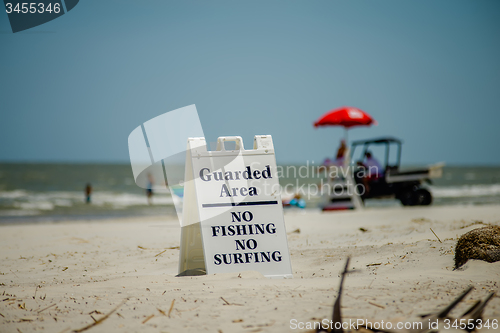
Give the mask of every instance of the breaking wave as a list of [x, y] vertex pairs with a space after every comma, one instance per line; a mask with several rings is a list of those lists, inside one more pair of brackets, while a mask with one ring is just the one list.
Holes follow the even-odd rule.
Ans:
[[500, 195], [500, 184], [494, 184], [490, 185], [473, 185], [453, 186], [445, 187], [431, 186], [430, 188], [432, 192], [434, 197], [447, 198], [473, 197], [490, 196], [495, 196]]
[[[51, 192], [31, 192], [23, 190], [15, 190], [13, 191], [0, 191], [0, 216], [35, 215], [44, 212], [52, 211], [58, 208], [70, 208], [85, 205], [82, 192], [71, 192], [67, 191]], [[149, 204], [145, 195], [141, 195], [128, 193], [98, 192], [92, 195], [92, 207], [101, 207], [113, 210], [117, 210], [135, 206], [145, 206]], [[155, 193], [152, 201], [152, 205], [157, 206], [173, 205], [173, 201], [170, 194]]]

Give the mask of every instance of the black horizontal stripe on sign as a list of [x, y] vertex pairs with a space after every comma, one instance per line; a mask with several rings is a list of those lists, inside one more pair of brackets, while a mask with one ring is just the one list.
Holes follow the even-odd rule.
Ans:
[[206, 204], [202, 204], [203, 209], [204, 208], [218, 207], [237, 206], [248, 206], [263, 205], [267, 205], [278, 204], [278, 201], [257, 201], [253, 202], [249, 202], [233, 203], [222, 203]]

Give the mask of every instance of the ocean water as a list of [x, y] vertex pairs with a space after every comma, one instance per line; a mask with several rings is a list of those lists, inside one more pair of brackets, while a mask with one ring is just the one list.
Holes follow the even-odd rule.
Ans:
[[[153, 196], [152, 205], [148, 205], [145, 190], [137, 186], [134, 181], [130, 165], [94, 164], [27, 164], [1, 163], [0, 168], [0, 222], [20, 221], [53, 221], [71, 219], [91, 219], [113, 217], [156, 215], [176, 215], [171, 196], [167, 193], [157, 193]], [[91, 204], [86, 204], [84, 191], [87, 183], [91, 184], [93, 190], [91, 198]]]
[[[0, 223], [18, 222], [49, 221], [72, 219], [92, 219], [114, 217], [158, 215], [176, 216], [172, 198], [169, 193], [155, 193], [152, 200], [152, 205], [148, 205], [145, 190], [135, 185], [130, 165], [126, 164], [117, 165], [109, 164], [62, 164], [0, 163]], [[444, 167], [442, 178], [433, 180], [433, 184], [428, 186], [434, 197], [433, 205], [471, 205], [500, 204], [500, 167]], [[301, 187], [306, 194], [307, 209], [316, 209], [321, 200], [320, 196], [312, 191], [310, 185], [319, 183], [322, 178], [313, 172], [313, 167], [303, 167], [301, 174], [298, 166], [280, 166], [284, 171], [279, 183], [283, 186], [291, 184], [288, 188], [292, 192]], [[400, 206], [399, 202], [391, 199], [367, 200], [367, 206]], [[86, 204], [84, 190], [87, 183], [91, 183], [93, 190], [91, 204]]]

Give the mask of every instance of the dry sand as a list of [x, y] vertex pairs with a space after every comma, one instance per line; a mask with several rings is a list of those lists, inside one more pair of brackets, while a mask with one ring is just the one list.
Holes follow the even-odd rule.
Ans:
[[[155, 217], [98, 221], [11, 225], [0, 225], [0, 332], [69, 332], [83, 328], [104, 316], [119, 305], [117, 310], [87, 332], [298, 332], [290, 328], [290, 321], [309, 322], [330, 316], [345, 258], [352, 255], [351, 266], [359, 271], [347, 276], [342, 301], [343, 317], [382, 320], [409, 320], [447, 304], [469, 285], [476, 287], [451, 315], [458, 315], [477, 299], [484, 298], [491, 290], [500, 293], [500, 262], [469, 261], [461, 270], [453, 271], [453, 255], [455, 242], [461, 234], [487, 223], [500, 225], [500, 206], [476, 206], [472, 207], [449, 207], [370, 209], [360, 212], [286, 212], [285, 217], [294, 278], [287, 280], [270, 280], [255, 272], [247, 271], [240, 274], [221, 274], [193, 277], [177, 277], [180, 231], [178, 221]], [[485, 318], [500, 319], [500, 299], [497, 295], [485, 309]], [[443, 243], [430, 231], [431, 227]]]

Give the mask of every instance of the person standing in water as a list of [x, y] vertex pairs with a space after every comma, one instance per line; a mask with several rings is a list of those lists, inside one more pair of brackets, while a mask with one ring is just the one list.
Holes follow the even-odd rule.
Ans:
[[92, 187], [90, 183], [87, 183], [86, 188], [85, 186], [86, 203], [89, 204], [91, 203], [91, 199]]
[[153, 177], [149, 172], [148, 177], [148, 183], [147, 187], [146, 192], [148, 203], [150, 205], [152, 205], [152, 203], [153, 189], [154, 179]]

